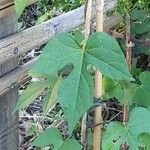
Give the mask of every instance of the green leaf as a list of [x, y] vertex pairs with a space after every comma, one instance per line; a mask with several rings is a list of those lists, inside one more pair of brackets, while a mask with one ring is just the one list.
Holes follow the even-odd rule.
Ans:
[[105, 100], [109, 100], [109, 99], [114, 97], [113, 91], [114, 93], [115, 88], [117, 88], [117, 82], [116, 82], [109, 78], [104, 76], [103, 79], [103, 85], [102, 83], [103, 87], [103, 92], [102, 99]]
[[145, 145], [146, 150], [149, 150], [150, 148], [150, 134], [144, 133], [139, 136], [140, 139]]
[[29, 136], [34, 135], [39, 133], [39, 131], [37, 123], [31, 123], [30, 126], [27, 131], [27, 135]]
[[116, 40], [112, 37], [107, 34], [102, 32], [100, 33], [96, 32], [90, 36], [88, 41], [87, 42], [86, 49], [85, 58], [88, 62], [88, 63], [92, 64], [98, 69], [102, 72], [102, 74], [108, 77], [119, 80], [133, 80], [133, 77], [130, 75], [126, 61], [126, 60], [123, 53], [120, 48]]
[[60, 85], [62, 81], [61, 77], [60, 79], [59, 77], [52, 89], [51, 91], [50, 89], [44, 101], [43, 110], [44, 114], [47, 114], [50, 108], [55, 104], [58, 99], [58, 93], [60, 86]]
[[[140, 51], [146, 55], [150, 55], [150, 47], [148, 47], [142, 44], [138, 44], [140, 45], [136, 45], [139, 47]], [[142, 39], [145, 41], [146, 41], [150, 40], [150, 32], [147, 33], [142, 35], [141, 38]]]
[[20, 96], [13, 112], [14, 113], [18, 110], [22, 109], [26, 107], [34, 101], [44, 90], [46, 88], [49, 86], [49, 82], [46, 81], [48, 80], [43, 80], [45, 81], [41, 81], [30, 83], [30, 84], [25, 91], [24, 90], [21, 96]]
[[43, 22], [44, 22], [48, 20], [50, 15], [52, 14], [49, 13], [45, 13], [41, 16], [37, 18], [39, 19], [36, 20], [36, 25], [41, 24]]
[[[92, 64], [102, 71], [102, 73], [110, 77], [120, 79], [129, 79], [127, 80], [133, 79], [129, 73], [125, 59], [125, 58], [118, 45], [116, 41], [105, 33], [99, 33], [93, 34], [87, 42], [90, 44], [87, 44], [85, 51], [82, 48], [82, 47], [75, 38], [75, 37], [70, 34], [64, 33], [60, 34], [54, 38], [48, 43], [36, 64], [32, 69], [31, 73], [43, 74], [50, 75], [62, 69], [67, 65], [72, 64], [73, 68], [72, 72], [68, 75], [62, 83], [58, 96], [58, 99], [65, 113], [66, 117], [68, 121], [70, 133], [72, 131], [82, 115], [91, 107], [93, 98], [93, 82], [91, 77], [87, 69], [87, 65]], [[110, 42], [111, 46], [107, 46], [106, 42]], [[110, 54], [112, 58], [108, 57], [108, 51]], [[94, 47], [95, 43], [97, 46], [96, 50]], [[107, 52], [102, 52], [105, 51]]]
[[47, 129], [36, 138], [32, 144], [34, 146], [40, 147], [42, 148], [52, 145], [54, 146], [54, 150], [80, 150], [81, 148], [80, 144], [75, 140], [77, 139], [71, 138], [65, 141], [63, 141], [62, 137], [59, 131], [57, 130], [59, 129], [53, 128], [49, 128]]
[[134, 136], [135, 134], [136, 138], [138, 136], [142, 133], [150, 133], [150, 110], [143, 107], [137, 107], [133, 109], [130, 114], [129, 119], [128, 127]]
[[114, 97], [119, 101], [121, 105], [131, 105], [134, 101], [133, 102], [134, 98], [134, 97], [138, 87], [137, 86], [136, 84], [129, 82], [120, 82], [114, 81], [110, 79], [107, 79], [106, 77], [105, 82], [103, 81], [106, 88], [104, 93], [103, 96], [103, 100], [107, 100]]
[[124, 127], [123, 124], [115, 122], [113, 122], [109, 124], [106, 129], [106, 133], [104, 135], [102, 143], [102, 149], [105, 150], [120, 150], [120, 146], [126, 142], [130, 145], [129, 146], [130, 150], [139, 150], [138, 146], [142, 144], [139, 144], [139, 143], [138, 139], [132, 135], [132, 133], [127, 129], [129, 128]]
[[150, 127], [149, 129], [150, 123], [150, 110], [141, 107], [137, 107], [132, 110], [129, 117], [129, 121], [127, 126], [125, 126], [121, 123], [117, 122], [113, 122], [109, 123], [104, 134], [104, 135], [102, 143], [102, 149], [105, 150], [111, 150], [109, 149], [115, 150], [119, 150], [121, 145], [125, 143], [126, 142], [128, 143], [129, 147], [130, 150], [139, 150], [139, 146], [144, 147], [144, 146], [143, 142], [137, 137], [142, 133], [150, 133]]
[[126, 105], [131, 105], [133, 103], [133, 99], [137, 90], [137, 85], [133, 83], [128, 83], [128, 86], [127, 87], [123, 87], [123, 85], [120, 85], [116, 86], [116, 87], [113, 92], [114, 93], [112, 93], [115, 98], [121, 103], [119, 104]]
[[64, 144], [57, 150], [81, 150], [81, 145], [74, 139], [72, 138], [68, 140], [64, 142]]
[[132, 25], [132, 29], [134, 33], [142, 35], [140, 34], [142, 34], [146, 33], [150, 31], [150, 18], [148, 18], [144, 21], [139, 23], [137, 23], [134, 25]]
[[133, 9], [130, 14], [131, 20], [134, 21], [139, 21], [143, 22], [144, 21], [149, 17], [150, 13], [149, 11], [141, 9], [142, 10], [137, 9]]
[[147, 107], [150, 107], [150, 72], [146, 71], [144, 72], [142, 72], [139, 76], [140, 82], [141, 80], [141, 84], [140, 86], [137, 90], [136, 94], [135, 95], [135, 99], [134, 97], [135, 102], [139, 104], [140, 105]]
[[87, 71], [85, 67], [79, 62], [78, 67], [81, 67], [79, 68], [76, 67], [73, 71], [68, 77], [68, 78], [64, 80], [60, 89], [59, 94], [59, 101], [65, 113], [65, 115], [67, 118], [70, 132], [72, 132], [76, 124], [79, 120], [82, 115], [92, 106], [93, 94], [93, 87], [92, 80], [89, 73]]
[[20, 17], [28, 3], [29, 0], [15, 0], [15, 8], [18, 18]]
[[83, 50], [81, 49], [74, 39], [74, 37], [69, 34], [60, 34], [49, 42], [37, 63], [32, 69], [32, 72], [38, 72], [42, 73], [43, 72], [46, 74], [50, 74], [63, 68], [68, 64], [72, 63], [74, 67], [70, 75], [63, 81], [58, 95], [58, 99], [65, 113], [69, 125], [69, 129], [71, 133], [72, 131], [82, 115], [92, 106], [93, 98], [93, 86], [92, 79], [90, 75], [87, 71], [86, 66], [87, 66], [83, 56], [84, 56]]
[[62, 136], [58, 130], [59, 129], [53, 128], [49, 128], [47, 129], [43, 132], [33, 141], [32, 146], [40, 147], [42, 148], [52, 145], [54, 146], [54, 150], [58, 150], [62, 145], [64, 143], [62, 137]]
[[74, 37], [77, 43], [80, 44], [81, 44], [81, 43], [84, 39], [84, 37], [81, 31], [79, 30], [77, 30], [73, 32]]

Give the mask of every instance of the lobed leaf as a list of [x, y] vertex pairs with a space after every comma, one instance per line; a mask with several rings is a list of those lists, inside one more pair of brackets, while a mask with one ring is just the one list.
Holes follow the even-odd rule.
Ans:
[[42, 148], [52, 145], [53, 145], [54, 149], [55, 150], [80, 150], [80, 146], [81, 147], [79, 143], [75, 140], [77, 139], [71, 138], [65, 141], [63, 141], [62, 137], [59, 131], [57, 130], [59, 129], [53, 128], [49, 128], [47, 129], [36, 138], [32, 144], [34, 146], [36, 146]]
[[[114, 38], [111, 37], [105, 33], [96, 33], [91, 36], [87, 42], [85, 50], [82, 49], [82, 42], [83, 38], [81, 34], [77, 33], [75, 34], [75, 38], [73, 35], [66, 33], [62, 33], [55, 37], [48, 43], [36, 64], [31, 71], [32, 74], [46, 74], [47, 76], [59, 71], [69, 64], [73, 64], [73, 69], [71, 73], [67, 76], [60, 87], [60, 90], [58, 94], [58, 98], [59, 102], [65, 113], [69, 126], [70, 133], [72, 132], [76, 124], [79, 120], [82, 115], [90, 108], [92, 104], [93, 94], [93, 82], [91, 77], [87, 70], [87, 65], [91, 64], [95, 66], [100, 70], [101, 70], [103, 74], [112, 78], [119, 79], [124, 79], [131, 80], [133, 79], [128, 70], [127, 64], [124, 56], [117, 43]], [[76, 37], [81, 37], [78, 41]], [[110, 57], [108, 57], [108, 52], [110, 53]], [[110, 45], [107, 43], [110, 42]]]
[[117, 122], [113, 122], [109, 123], [104, 134], [102, 145], [103, 150], [111, 150], [109, 149], [115, 150], [119, 150], [121, 145], [125, 143], [126, 143], [129, 145], [129, 149], [132, 150], [139, 150], [139, 147], [143, 147], [145, 146], [142, 141], [138, 138], [140, 134], [145, 133], [150, 133], [150, 127], [149, 129], [150, 123], [150, 110], [140, 107], [135, 107], [131, 112], [129, 118], [129, 122], [127, 126], [125, 126], [121, 123]]
[[57, 130], [59, 129], [53, 128], [49, 128], [44, 131], [33, 141], [32, 146], [40, 147], [42, 148], [52, 145], [54, 146], [54, 150], [58, 150], [64, 142], [63, 141], [61, 133]]

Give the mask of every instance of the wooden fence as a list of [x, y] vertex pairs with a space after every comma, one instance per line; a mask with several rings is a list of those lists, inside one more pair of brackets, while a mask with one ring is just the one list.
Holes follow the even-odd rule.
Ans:
[[[18, 60], [19, 56], [31, 50], [39, 47], [47, 42], [51, 38], [57, 34], [63, 32], [67, 32], [72, 30], [80, 26], [84, 23], [84, 6], [77, 9], [61, 15], [53, 19], [47, 21], [41, 24], [22, 31], [17, 33], [17, 19], [15, 13], [14, 4], [14, 0], [1, 0], [0, 5], [0, 150], [19, 150], [19, 144], [18, 121], [18, 113], [12, 116], [10, 115], [14, 107], [18, 97], [18, 89], [19, 85], [28, 79], [28, 75], [27, 73], [31, 66], [36, 62], [37, 58], [34, 59], [21, 66], [18, 65]], [[109, 17], [105, 17], [105, 29], [109, 29], [113, 27], [117, 24], [122, 20], [121, 16], [115, 14]], [[105, 12], [112, 10], [116, 5], [116, 0], [105, 0]], [[30, 0], [29, 5], [35, 2], [38, 0]], [[95, 13], [94, 5], [93, 6], [93, 17]]]

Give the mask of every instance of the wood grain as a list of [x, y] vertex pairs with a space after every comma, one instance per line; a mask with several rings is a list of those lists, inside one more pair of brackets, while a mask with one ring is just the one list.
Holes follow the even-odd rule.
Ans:
[[[12, 58], [20, 55], [34, 48], [36, 48], [47, 42], [48, 42], [48, 40], [57, 34], [63, 32], [67, 32], [72, 30], [76, 28], [84, 23], [84, 8], [82, 5], [82, 7], [52, 19], [39, 25], [35, 26], [23, 31], [6, 38], [7, 39], [0, 40], [0, 62], [3, 62]], [[113, 9], [116, 5], [116, 0], [107, 0], [106, 3], [105, 8], [105, 12]], [[17, 49], [18, 49], [18, 53], [16, 54], [14, 54], [14, 50]], [[93, 7], [93, 17], [95, 14], [95, 10]]]
[[[7, 93], [0, 96], [0, 150], [18, 150], [19, 148], [19, 144], [18, 125], [18, 114], [16, 114], [12, 116], [10, 116], [10, 112], [11, 113], [13, 109], [15, 104], [18, 97], [18, 90], [15, 86], [14, 88], [7, 91]], [[0, 19], [0, 39], [1, 39], [8, 36], [8, 35], [13, 34], [17, 31], [17, 21], [15, 16], [15, 12], [13, 11], [9, 17], [1, 18]], [[17, 67], [18, 66], [17, 59], [17, 58], [13, 59], [12, 59], [7, 62], [3, 63], [0, 64], [0, 76], [2, 76], [6, 74]], [[9, 0], [1, 1], [1, 4], [5, 2], [10, 2]]]

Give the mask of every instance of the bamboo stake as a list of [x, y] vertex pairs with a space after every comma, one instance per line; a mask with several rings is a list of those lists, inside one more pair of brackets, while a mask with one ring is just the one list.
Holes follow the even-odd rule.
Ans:
[[[85, 10], [85, 39], [87, 39], [89, 37], [91, 30], [90, 31], [91, 27], [92, 11], [92, 0], [85, 0], [86, 5]], [[83, 146], [83, 150], [87, 150], [87, 125], [86, 127], [87, 119], [87, 114], [86, 112], [83, 116], [82, 120], [81, 131], [81, 142]], [[83, 45], [83, 51], [84, 49], [85, 45], [84, 47]]]
[[[98, 32], [102, 32], [103, 30], [103, 22], [104, 18], [103, 20], [104, 14], [103, 15], [104, 4], [104, 0], [96, 0], [96, 31]], [[101, 134], [102, 130], [101, 132], [102, 125], [101, 125], [94, 127], [93, 142], [93, 150], [101, 150]], [[95, 99], [97, 99], [101, 98], [102, 94], [102, 74], [97, 70], [96, 69], [95, 76]], [[103, 121], [102, 114], [102, 107], [100, 106], [95, 109], [95, 116], [94, 121], [95, 125], [98, 124], [99, 124]]]

